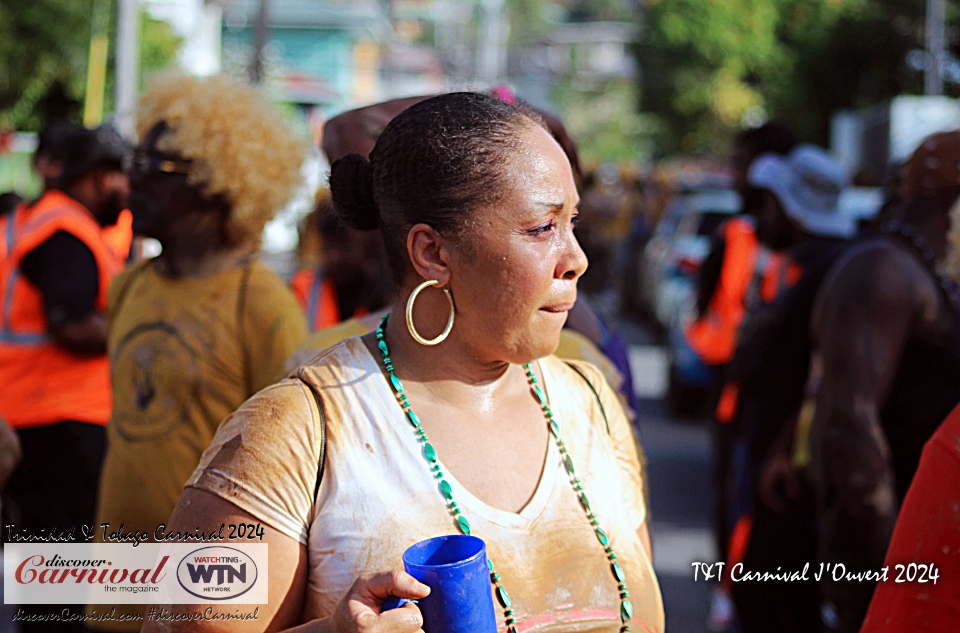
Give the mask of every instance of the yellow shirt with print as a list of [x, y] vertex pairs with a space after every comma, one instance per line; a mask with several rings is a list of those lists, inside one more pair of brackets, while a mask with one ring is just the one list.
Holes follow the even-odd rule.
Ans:
[[[254, 263], [204, 278], [172, 279], [158, 275], [150, 261], [138, 264], [119, 275], [111, 286], [108, 311], [108, 354], [110, 360], [114, 409], [108, 428], [108, 447], [102, 472], [96, 526], [109, 522], [109, 531], [149, 531], [151, 540], [159, 525], [167, 523], [185, 484], [222, 421], [252, 395], [283, 376], [285, 361], [307, 335], [306, 321], [299, 304], [284, 282], [262, 264]], [[139, 630], [141, 623], [94, 622], [102, 630]], [[124, 613], [133, 607], [142, 614], [144, 605], [123, 605]], [[111, 606], [92, 605], [98, 612], [109, 611]]]

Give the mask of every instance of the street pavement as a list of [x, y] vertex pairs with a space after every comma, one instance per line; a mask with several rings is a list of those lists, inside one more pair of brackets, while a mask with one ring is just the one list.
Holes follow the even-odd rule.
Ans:
[[630, 361], [636, 390], [640, 396], [637, 427], [647, 459], [650, 496], [649, 508], [654, 555], [654, 563], [663, 595], [666, 618], [666, 630], [670, 633], [707, 633], [706, 623], [711, 585], [702, 580], [694, 582], [692, 562], [717, 562], [717, 557], [710, 529], [712, 476], [709, 420], [676, 420], [670, 416], [665, 405], [667, 357], [663, 348], [657, 345], [648, 329], [631, 322], [622, 322], [618, 326], [630, 345]]

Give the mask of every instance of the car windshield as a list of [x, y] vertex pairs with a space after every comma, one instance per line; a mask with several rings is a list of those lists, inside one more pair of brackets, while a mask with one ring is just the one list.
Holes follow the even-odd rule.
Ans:
[[684, 198], [684, 214], [677, 231], [678, 235], [710, 236], [714, 233], [722, 222], [740, 209], [741, 199], [738, 193], [729, 189], [720, 189], [716, 190], [705, 190]]

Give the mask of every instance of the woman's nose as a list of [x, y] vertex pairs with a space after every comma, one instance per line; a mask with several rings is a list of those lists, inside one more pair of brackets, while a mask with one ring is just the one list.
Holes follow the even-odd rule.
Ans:
[[588, 266], [588, 260], [575, 235], [572, 230], [567, 233], [567, 238], [563, 256], [558, 263], [557, 276], [563, 279], [575, 280], [584, 274]]

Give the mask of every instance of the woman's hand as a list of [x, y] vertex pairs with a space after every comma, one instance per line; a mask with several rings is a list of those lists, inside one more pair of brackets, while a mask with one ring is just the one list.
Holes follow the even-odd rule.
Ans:
[[407, 604], [400, 608], [381, 613], [380, 609], [383, 602], [387, 597], [392, 596], [414, 600], [426, 597], [430, 592], [430, 588], [403, 571], [391, 571], [363, 575], [358, 578], [338, 605], [333, 617], [334, 628], [339, 633], [422, 633], [423, 617], [415, 604]]

